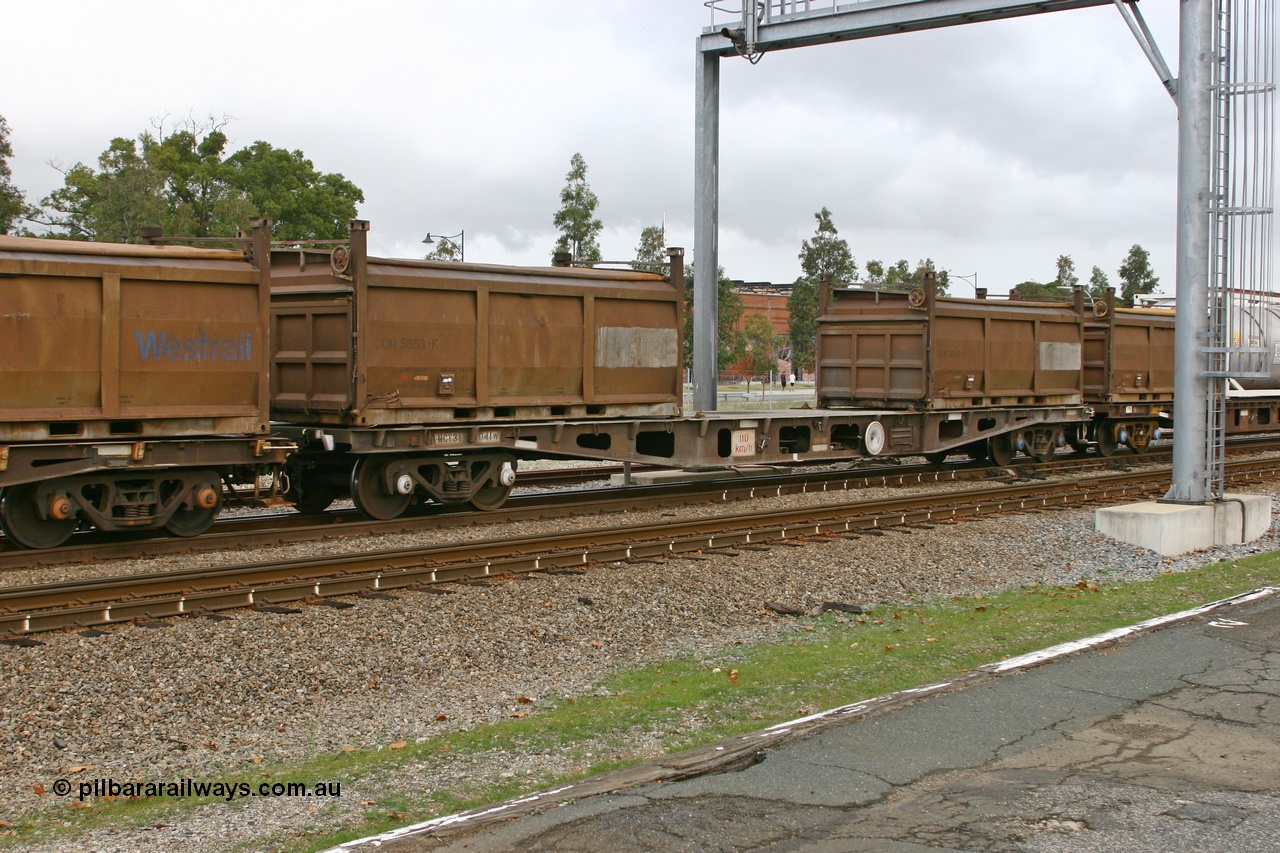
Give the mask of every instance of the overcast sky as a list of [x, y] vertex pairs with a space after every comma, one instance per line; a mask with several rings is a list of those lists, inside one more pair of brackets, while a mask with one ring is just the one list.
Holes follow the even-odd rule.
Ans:
[[[6, 63], [0, 108], [11, 128], [13, 182], [34, 202], [62, 184], [55, 164], [93, 163], [114, 136], [135, 137], [154, 122], [228, 115], [231, 151], [260, 140], [305, 153], [321, 171], [342, 173], [363, 189], [374, 254], [420, 258], [425, 233], [466, 233], [467, 260], [545, 265], [555, 239], [552, 221], [572, 153], [583, 153], [605, 227], [601, 242], [606, 259], [632, 258], [641, 228], [666, 220], [669, 244], [692, 248], [696, 38], [711, 17], [701, 0], [472, 0], [468, 2], [176, 2], [44, 0], [5, 4], [1, 35]], [[814, 232], [814, 211], [827, 206], [858, 261], [926, 258], [999, 293], [1021, 280], [1052, 280], [1058, 254], [1072, 255], [1082, 281], [1097, 264], [1117, 283], [1116, 271], [1132, 243], [1147, 247], [1164, 291], [1174, 291], [1176, 110], [1115, 8], [1102, 7], [767, 54], [756, 67], [739, 58], [722, 60], [720, 263], [734, 279], [789, 282], [799, 275], [799, 242]], [[1141, 6], [1171, 67], [1177, 68], [1177, 8], [1175, 0], [1146, 0]]]

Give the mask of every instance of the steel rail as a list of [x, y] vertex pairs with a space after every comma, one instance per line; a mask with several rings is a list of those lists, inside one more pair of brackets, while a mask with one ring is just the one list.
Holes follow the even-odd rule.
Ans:
[[[963, 520], [991, 514], [1044, 509], [1158, 493], [1169, 476], [1165, 470], [1111, 474], [1075, 481], [1023, 483], [947, 493], [941, 506], [937, 494], [869, 502], [850, 502], [783, 511], [766, 510], [657, 524], [615, 527], [527, 538], [429, 546], [358, 554], [84, 580], [0, 590], [0, 633], [15, 636], [70, 627], [83, 627], [255, 606], [271, 606], [370, 592], [427, 587], [434, 584], [471, 581], [523, 572], [578, 568], [592, 564], [653, 559], [735, 547], [751, 547], [902, 525]], [[1280, 459], [1231, 462], [1232, 479], [1257, 480], [1280, 474]]]

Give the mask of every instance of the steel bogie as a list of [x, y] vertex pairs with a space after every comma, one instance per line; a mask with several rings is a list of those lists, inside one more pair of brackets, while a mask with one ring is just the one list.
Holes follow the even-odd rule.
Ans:
[[484, 511], [496, 509], [506, 502], [515, 484], [518, 462], [514, 454], [500, 451], [421, 455], [388, 453], [338, 454], [328, 460], [311, 455], [305, 464], [291, 466], [288, 496], [300, 512], [320, 513], [338, 498], [349, 496], [361, 514], [375, 520], [387, 520], [400, 516], [414, 504], [429, 501], [445, 505], [470, 504]]
[[105, 532], [162, 528], [177, 536], [189, 537], [205, 533], [223, 506], [223, 486], [220, 474], [212, 469], [175, 470], [167, 469], [162, 471], [99, 472], [94, 474], [7, 486], [0, 501], [0, 522], [11, 540], [27, 548], [50, 548], [63, 544], [79, 526], [92, 527]]

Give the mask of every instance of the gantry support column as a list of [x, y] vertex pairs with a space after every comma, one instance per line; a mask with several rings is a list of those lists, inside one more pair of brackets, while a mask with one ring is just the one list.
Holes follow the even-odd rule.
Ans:
[[693, 407], [695, 411], [715, 411], [717, 397], [718, 241], [718, 190], [720, 55], [698, 50], [697, 102], [695, 137], [695, 262], [693, 313]]
[[1210, 208], [1214, 202], [1210, 194], [1212, 98], [1211, 92], [1213, 0], [1181, 0], [1178, 102], [1177, 247], [1176, 282], [1177, 322], [1175, 328], [1175, 395], [1172, 485], [1164, 501], [1199, 504], [1208, 501], [1208, 387], [1207, 382], [1209, 333], [1208, 302], [1210, 242]]

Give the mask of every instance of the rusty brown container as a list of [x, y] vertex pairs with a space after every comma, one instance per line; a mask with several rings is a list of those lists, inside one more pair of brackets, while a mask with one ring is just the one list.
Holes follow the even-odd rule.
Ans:
[[267, 389], [269, 298], [269, 273], [253, 264], [254, 246], [264, 258], [270, 237], [262, 227], [243, 239], [244, 250], [94, 243], [0, 236], [0, 443], [56, 439], [265, 434], [270, 431]]
[[1081, 403], [1083, 318], [1079, 304], [936, 297], [932, 286], [908, 291], [832, 289], [819, 319], [817, 374], [819, 407], [895, 408], [936, 410], [1015, 405], [1027, 406], [1074, 405]]
[[273, 376], [272, 403], [275, 418], [289, 422], [369, 426], [467, 421], [535, 420], [551, 418], [672, 416], [679, 414], [682, 395], [680, 320], [683, 286], [654, 274], [631, 271], [520, 267], [366, 257], [367, 223], [354, 222], [350, 243], [331, 250], [277, 250], [272, 259]]
[[1168, 309], [1115, 308], [1113, 298], [1095, 303], [1094, 316], [1086, 318], [1083, 358], [1084, 401], [1093, 404], [1118, 404], [1172, 401], [1174, 392], [1174, 335], [1175, 311]]

